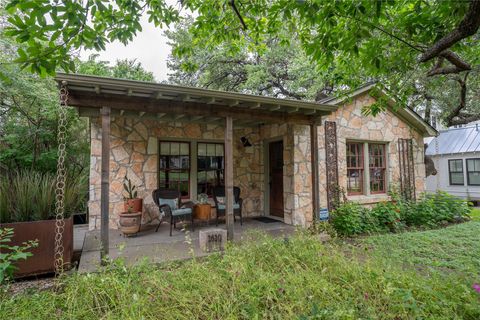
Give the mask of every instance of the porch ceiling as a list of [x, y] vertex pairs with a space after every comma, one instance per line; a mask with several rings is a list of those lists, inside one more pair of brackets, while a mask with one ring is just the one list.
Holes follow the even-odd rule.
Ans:
[[336, 110], [337, 106], [295, 100], [291, 100], [228, 92], [189, 87], [119, 79], [73, 74], [58, 73], [55, 79], [59, 84], [66, 82], [69, 93], [68, 105], [77, 107], [80, 116], [95, 117], [100, 116], [100, 108], [104, 106], [111, 107], [113, 116], [140, 117], [156, 119], [163, 121], [214, 123], [224, 124], [224, 117], [229, 116], [235, 119], [234, 124], [238, 126], [251, 126], [266, 123], [287, 123], [310, 124], [321, 116], [326, 115]]

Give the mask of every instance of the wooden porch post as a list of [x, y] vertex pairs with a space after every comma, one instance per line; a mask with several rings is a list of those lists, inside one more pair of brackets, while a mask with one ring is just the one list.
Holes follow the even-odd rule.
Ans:
[[103, 263], [109, 252], [109, 180], [109, 175], [110, 141], [109, 137], [110, 135], [110, 107], [102, 107], [101, 111], [102, 125], [101, 135], [102, 139], [101, 170], [101, 205], [100, 203], [101, 211], [101, 262]]
[[234, 238], [234, 226], [233, 203], [234, 199], [233, 198], [233, 124], [232, 117], [228, 116], [225, 119], [225, 142], [224, 140], [225, 148], [225, 170], [224, 174], [225, 184], [225, 194], [226, 198], [225, 201], [226, 209], [225, 207], [226, 213], [227, 239], [231, 242]]
[[318, 146], [318, 136], [317, 123], [315, 120], [310, 126], [311, 149], [312, 185], [312, 191], [313, 213], [313, 220], [317, 219], [317, 216], [319, 212], [320, 207], [319, 198], [319, 179], [318, 156], [319, 151]]

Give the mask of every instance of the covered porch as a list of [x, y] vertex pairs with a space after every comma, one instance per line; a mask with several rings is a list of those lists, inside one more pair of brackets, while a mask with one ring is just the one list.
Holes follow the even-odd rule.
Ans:
[[[144, 223], [152, 221], [159, 213], [150, 194], [158, 187], [176, 187], [182, 190], [182, 198], [194, 201], [199, 193], [208, 192], [210, 184], [202, 158], [210, 156], [201, 153], [212, 145], [222, 145], [223, 155], [220, 168], [211, 168], [226, 192], [226, 228], [231, 241], [238, 230], [242, 230], [250, 225], [240, 228], [238, 223], [233, 224], [233, 185], [241, 189], [244, 217], [272, 216], [287, 224], [307, 226], [319, 212], [318, 187], [318, 127], [321, 123], [321, 117], [330, 114], [337, 107], [309, 102], [288, 100], [153, 83], [78, 75], [57, 74], [56, 81], [68, 89], [68, 105], [77, 108], [80, 116], [91, 118], [91, 153], [89, 209], [90, 217], [90, 229], [96, 232], [101, 241], [102, 255], [108, 255], [114, 235], [108, 230], [116, 227], [117, 213], [123, 209], [122, 182], [124, 176], [128, 175], [139, 188], [139, 194], [144, 200]], [[177, 160], [188, 165], [176, 167], [177, 181], [166, 181], [162, 157], [172, 155], [172, 145], [174, 150], [179, 150]], [[152, 239], [146, 234], [137, 238]], [[167, 144], [169, 152], [162, 150]]]

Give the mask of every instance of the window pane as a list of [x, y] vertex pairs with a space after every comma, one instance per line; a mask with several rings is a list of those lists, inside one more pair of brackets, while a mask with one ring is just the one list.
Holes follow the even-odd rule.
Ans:
[[180, 148], [179, 143], [171, 143], [170, 146], [170, 154], [173, 155], [179, 155], [180, 153]]
[[181, 143], [180, 146], [180, 155], [188, 156], [189, 154], [189, 144], [185, 143]]
[[463, 172], [463, 161], [461, 160], [449, 160], [449, 164], [450, 172]]
[[480, 171], [480, 159], [467, 159], [467, 170], [470, 171]]
[[364, 168], [363, 159], [363, 143], [347, 143], [347, 192], [350, 194], [361, 194], [363, 191], [363, 166]]
[[472, 185], [480, 185], [480, 171], [476, 172], [469, 173], [469, 184]]
[[170, 155], [170, 147], [169, 149], [170, 144], [167, 142], [161, 142], [160, 147], [160, 154], [163, 155]]
[[198, 149], [198, 155], [201, 156], [205, 156], [206, 154], [206, 145], [203, 143], [198, 143], [197, 147]]
[[371, 193], [381, 193], [385, 192], [386, 188], [386, 182], [385, 175], [386, 167], [385, 148], [385, 144], [368, 144], [369, 154], [370, 180], [370, 189]]
[[224, 148], [223, 144], [213, 143], [199, 143], [198, 147], [197, 164], [198, 168], [197, 177], [197, 189], [198, 193], [205, 193], [211, 196], [213, 191], [213, 187], [223, 185], [224, 183], [223, 173], [224, 153], [223, 155]]
[[464, 177], [463, 173], [459, 173], [455, 172], [453, 173], [451, 173], [451, 184], [456, 184], [463, 185], [464, 183]]

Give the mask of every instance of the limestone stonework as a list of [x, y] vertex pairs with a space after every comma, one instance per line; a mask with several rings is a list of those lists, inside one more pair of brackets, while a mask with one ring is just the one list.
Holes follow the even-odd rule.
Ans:
[[[311, 152], [309, 125], [270, 124], [247, 128], [235, 128], [233, 153], [234, 163], [234, 185], [239, 186], [242, 192], [244, 217], [264, 215], [266, 206], [268, 181], [268, 142], [282, 139], [284, 147], [284, 197], [284, 223], [306, 226], [313, 221], [312, 203]], [[158, 187], [158, 140], [176, 140], [204, 142], [224, 142], [224, 129], [222, 125], [172, 122], [168, 123], [156, 120], [128, 117], [114, 117], [111, 124], [110, 181], [110, 226], [116, 228], [118, 213], [123, 210], [123, 180], [126, 174], [138, 188], [139, 194], [144, 200], [144, 222], [148, 222], [159, 214], [151, 196], [152, 191]], [[346, 142], [350, 139], [366, 141], [385, 142], [388, 146], [387, 159], [388, 163], [387, 176], [387, 184], [392, 185], [399, 180], [397, 145], [398, 138], [414, 138], [416, 187], [417, 193], [424, 191], [423, 137], [389, 110], [375, 117], [362, 115], [362, 108], [374, 102], [373, 98], [367, 94], [357, 97], [323, 119], [337, 122], [339, 185], [346, 190]], [[100, 203], [101, 127], [99, 119], [94, 118], [91, 122], [90, 196], [89, 200], [90, 228], [99, 228]], [[319, 168], [319, 193], [321, 207], [326, 207], [326, 196], [325, 139], [324, 126], [318, 126]], [[387, 199], [387, 195], [357, 196], [351, 198], [366, 204]], [[243, 136], [247, 136], [251, 143], [252, 147], [244, 147], [239, 139]]]
[[[424, 167], [423, 139], [422, 135], [388, 109], [376, 116], [366, 116], [362, 114], [362, 108], [375, 102], [374, 98], [366, 93], [353, 99], [344, 105], [339, 107], [337, 111], [326, 117], [322, 120], [335, 121], [337, 125], [337, 139], [339, 186], [346, 191], [347, 185], [346, 142], [350, 140], [369, 142], [379, 142], [387, 144], [387, 187], [398, 187], [400, 176], [397, 145], [398, 138], [413, 139], [416, 193], [418, 194], [424, 191], [425, 172]], [[326, 189], [326, 158], [324, 145], [325, 141], [325, 134], [323, 125], [318, 127], [319, 153], [319, 190], [321, 207], [326, 207], [327, 202]], [[368, 205], [389, 199], [387, 194], [348, 196], [349, 199]]]

